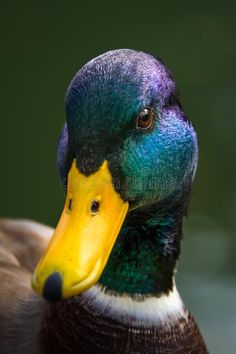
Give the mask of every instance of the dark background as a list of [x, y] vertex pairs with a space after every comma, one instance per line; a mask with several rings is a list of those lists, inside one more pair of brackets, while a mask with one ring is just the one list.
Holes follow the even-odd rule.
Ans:
[[181, 2], [143, 2], [141, 7], [135, 2], [112, 2], [48, 1], [12, 1], [1, 3], [0, 18], [1, 54], [1, 99], [0, 110], [1, 128], [0, 151], [1, 174], [0, 179], [1, 197], [0, 216], [31, 218], [55, 226], [64, 202], [64, 194], [59, 185], [56, 169], [55, 158], [57, 138], [65, 119], [64, 98], [68, 84], [78, 69], [90, 59], [108, 50], [118, 48], [131, 48], [151, 52], [162, 58], [173, 73], [179, 89], [186, 114], [192, 121], [198, 133], [200, 148], [200, 158], [188, 220], [185, 225], [185, 239], [177, 280], [178, 286], [185, 300], [197, 319], [212, 353], [235, 353], [236, 316], [235, 301], [236, 297], [235, 270], [236, 230], [235, 148], [236, 54], [235, 36], [236, 32], [235, 5], [225, 2], [219, 4], [208, 1], [193, 3], [185, 0]]

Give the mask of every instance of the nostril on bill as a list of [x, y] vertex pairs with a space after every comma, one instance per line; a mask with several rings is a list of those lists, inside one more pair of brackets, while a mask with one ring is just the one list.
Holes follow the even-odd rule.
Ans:
[[98, 214], [100, 206], [100, 202], [96, 200], [93, 200], [91, 204], [90, 211], [91, 209], [91, 214], [94, 215]]
[[73, 201], [71, 197], [69, 200], [68, 206], [68, 210], [71, 211], [72, 207], [72, 203]]

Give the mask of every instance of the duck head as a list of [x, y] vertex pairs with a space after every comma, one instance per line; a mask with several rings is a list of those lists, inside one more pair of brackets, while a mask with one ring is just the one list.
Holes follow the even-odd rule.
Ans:
[[[32, 282], [33, 289], [50, 301], [77, 295], [94, 285], [104, 274], [112, 252], [116, 247], [118, 235], [122, 233], [122, 224], [127, 222], [135, 214], [140, 225], [147, 215], [160, 215], [154, 220], [149, 218], [149, 223], [157, 223], [161, 214], [172, 210], [184, 200], [190, 189], [196, 169], [198, 152], [196, 135], [191, 124], [185, 115], [179, 102], [174, 81], [170, 73], [163, 63], [153, 55], [127, 49], [109, 51], [88, 62], [73, 78], [66, 95], [66, 108], [67, 122], [62, 130], [58, 145], [58, 168], [61, 181], [67, 192], [65, 206], [60, 220], [46, 252], [36, 268]], [[180, 219], [186, 206], [184, 203]]]

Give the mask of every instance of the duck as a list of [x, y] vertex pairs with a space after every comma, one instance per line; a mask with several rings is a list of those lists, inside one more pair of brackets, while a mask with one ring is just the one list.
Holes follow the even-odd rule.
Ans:
[[153, 54], [131, 49], [115, 49], [102, 54], [86, 63], [74, 76], [65, 95], [66, 122], [60, 134], [57, 150], [57, 164], [60, 182], [66, 193], [65, 205], [56, 229], [32, 221], [5, 219], [0, 220], [0, 251], [1, 255], [0, 272], [1, 285], [0, 294], [1, 353], [59, 354], [64, 353], [121, 353], [204, 354], [208, 352], [204, 339], [194, 318], [184, 303], [177, 289], [175, 279], [176, 269], [180, 254], [183, 221], [187, 211], [198, 160], [198, 144], [197, 135], [191, 122], [184, 113], [173, 76], [162, 61]]

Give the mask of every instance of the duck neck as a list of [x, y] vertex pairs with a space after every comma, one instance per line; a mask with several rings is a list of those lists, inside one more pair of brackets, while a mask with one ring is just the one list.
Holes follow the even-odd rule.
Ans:
[[145, 209], [135, 210], [130, 213], [124, 224], [118, 237], [106, 267], [99, 281], [100, 285], [104, 287], [105, 291], [118, 293], [120, 294], [125, 293], [135, 297], [136, 294], [145, 295], [154, 295], [168, 294], [173, 288], [173, 281], [174, 271], [180, 252], [180, 243], [182, 232], [182, 222], [186, 210], [187, 198], [181, 198], [170, 206], [166, 201]]
[[[159, 208], [157, 213], [154, 209], [132, 212], [121, 231], [107, 266], [100, 281], [100, 286], [95, 286], [78, 296], [58, 303], [47, 304], [39, 337], [39, 344], [42, 353], [49, 354], [72, 353], [78, 352], [78, 347], [80, 353], [144, 353], [160, 353], [173, 352], [174, 348], [180, 353], [198, 353], [207, 354], [207, 350], [194, 320], [183, 304], [176, 290], [173, 283], [173, 273], [179, 251], [183, 213], [183, 209], [177, 208], [162, 213]], [[149, 293], [155, 296], [144, 296]]]

